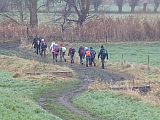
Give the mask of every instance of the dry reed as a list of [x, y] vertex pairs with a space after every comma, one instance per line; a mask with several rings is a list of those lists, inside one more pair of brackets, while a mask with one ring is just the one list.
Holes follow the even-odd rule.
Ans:
[[[26, 24], [22, 25], [18, 25], [9, 21], [2, 22], [0, 25], [0, 35], [1, 39], [6, 40], [15, 40], [28, 37], [27, 36], [27, 27], [28, 29], [29, 40], [34, 38], [36, 34], [38, 34], [43, 38], [44, 38], [48, 41], [54, 40], [55, 41], [66, 41], [71, 42], [75, 41], [80, 42], [97, 42], [118, 41], [138, 41], [142, 40], [149, 41], [158, 40], [160, 37], [160, 23], [159, 19], [153, 18], [155, 19], [150, 19], [150, 17], [146, 17], [148, 16], [142, 18], [137, 16], [129, 15], [131, 16], [112, 18], [114, 17], [107, 17], [103, 15], [102, 15], [98, 18], [100, 19], [94, 18], [90, 19], [86, 21], [83, 25], [84, 26], [72, 25], [71, 27], [67, 27], [63, 33], [61, 31], [61, 27], [59, 26], [40, 25], [35, 27], [30, 27]], [[21, 39], [24, 40], [26, 39]]]

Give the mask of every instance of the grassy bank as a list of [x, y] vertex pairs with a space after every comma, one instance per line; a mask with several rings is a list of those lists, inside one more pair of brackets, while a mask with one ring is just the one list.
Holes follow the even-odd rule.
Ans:
[[45, 84], [41, 81], [34, 80], [32, 81], [26, 79], [22, 80], [20, 79], [16, 79], [12, 78], [12, 72], [9, 72], [0, 70], [0, 92], [1, 90], [0, 99], [0, 109], [1, 113], [0, 118], [2, 120], [11, 120], [9, 119], [16, 120], [38, 120], [36, 119], [41, 120], [47, 119], [50, 120], [56, 119], [54, 120], [59, 120], [61, 119], [57, 117], [51, 114], [50, 114], [38, 106], [38, 105], [35, 101], [39, 95], [43, 92], [48, 89], [49, 91], [52, 87], [53, 90], [53, 85], [48, 86], [50, 85]]
[[[23, 120], [21, 119], [28, 120], [59, 120], [62, 118], [67, 119], [71, 119], [75, 118], [83, 120], [87, 120], [86, 118], [80, 115], [78, 115], [72, 112], [66, 108], [58, 102], [58, 97], [59, 97], [63, 94], [68, 91], [76, 88], [80, 81], [74, 79], [73, 75], [60, 75], [62, 76], [54, 75], [25, 75], [24, 73], [28, 71], [34, 71], [32, 72], [40, 71], [44, 72], [44, 65], [45, 67], [45, 71], [67, 70], [71, 70], [69, 68], [65, 67], [61, 67], [56, 65], [52, 65], [41, 63], [37, 61], [27, 60], [20, 58], [16, 56], [7, 56], [1, 55], [0, 58], [1, 64], [0, 69], [0, 92], [1, 90], [0, 99], [0, 108], [1, 114], [0, 119], [3, 120]], [[54, 91], [52, 96], [49, 96], [49, 98], [46, 98], [46, 106], [50, 109], [50, 113], [44, 110], [39, 106], [37, 102], [40, 97], [43, 93], [47, 92], [50, 91]], [[60, 116], [60, 119], [59, 117], [55, 116]]]
[[134, 99], [130, 97], [122, 95], [116, 92], [107, 91], [107, 92], [102, 91], [100, 92], [87, 92], [80, 95], [74, 98], [72, 101], [73, 102], [75, 106], [88, 112], [88, 113], [98, 117], [101, 120], [159, 120], [160, 116], [159, 111], [160, 113], [160, 108], [155, 106], [150, 105], [146, 103], [145, 103], [138, 99]]

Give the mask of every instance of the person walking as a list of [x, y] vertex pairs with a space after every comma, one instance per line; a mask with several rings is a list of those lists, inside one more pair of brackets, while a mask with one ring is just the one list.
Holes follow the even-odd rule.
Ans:
[[87, 68], [89, 63], [90, 65], [90, 60], [91, 56], [90, 51], [86, 46], [86, 49], [83, 55], [83, 57], [84, 59], [86, 55], [86, 66]]
[[103, 45], [102, 44], [100, 51], [98, 55], [98, 60], [100, 56], [102, 64], [102, 69], [104, 69], [104, 63], [105, 57], [108, 61], [108, 53], [106, 49], [105, 49]]
[[68, 56], [70, 56], [70, 60], [71, 64], [74, 63], [74, 59], [75, 49], [73, 45], [71, 45], [68, 52]]
[[96, 62], [94, 60], [96, 55], [96, 51], [92, 48], [94, 47], [90, 47], [91, 58], [90, 59], [90, 65], [91, 67], [93, 62], [95, 68], [96, 65]]
[[60, 44], [60, 62], [62, 62], [62, 57], [63, 59], [66, 63], [66, 60], [64, 56], [65, 56], [66, 49], [67, 48], [62, 45], [64, 44]]
[[39, 36], [37, 34], [36, 36], [33, 40], [32, 45], [34, 49], [34, 53], [38, 52], [37, 51], [36, 44], [37, 46], [37, 41], [39, 40], [41, 44], [41, 40]]
[[60, 50], [59, 51], [59, 47], [58, 44], [55, 44], [54, 47], [54, 51], [53, 49], [54, 54], [54, 58], [56, 61], [57, 63], [58, 59], [58, 55]]
[[85, 46], [81, 45], [78, 51], [80, 59], [80, 64], [84, 65], [83, 64], [83, 57], [84, 51], [84, 47]]
[[40, 54], [40, 45], [41, 45], [39, 40], [37, 40], [37, 42], [35, 44], [36, 51], [37, 55]]
[[47, 45], [45, 41], [44, 40], [43, 38], [41, 41], [41, 53], [40, 54], [42, 58], [43, 54], [45, 58], [46, 56], [46, 51]]
[[52, 42], [51, 47], [50, 45], [50, 50], [52, 53], [52, 57], [54, 61], [54, 50], [55, 42]]

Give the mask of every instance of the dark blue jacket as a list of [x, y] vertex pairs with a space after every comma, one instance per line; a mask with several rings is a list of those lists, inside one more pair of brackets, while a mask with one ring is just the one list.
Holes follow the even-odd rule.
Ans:
[[[106, 58], [108, 61], [108, 52], [107, 51], [103, 46], [100, 50], [100, 51], [98, 55], [98, 60], [99, 58], [99, 57], [104, 60]], [[103, 51], [106, 50], [106, 52], [107, 52], [105, 56], [103, 55]]]

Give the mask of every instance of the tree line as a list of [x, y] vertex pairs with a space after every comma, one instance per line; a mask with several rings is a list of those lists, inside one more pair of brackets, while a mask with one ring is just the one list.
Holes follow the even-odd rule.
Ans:
[[[62, 27], [62, 32], [65, 28], [64, 24], [67, 22], [75, 22], [80, 25], [84, 25], [83, 24], [88, 16], [91, 8], [93, 6], [95, 14], [99, 12], [99, 7], [102, 5], [110, 5], [112, 4], [117, 5], [118, 9], [117, 13], [122, 13], [123, 11], [123, 7], [127, 2], [132, 10], [130, 12], [134, 13], [136, 5], [142, 4], [143, 6], [143, 12], [146, 12], [148, 3], [149, 4], [154, 4], [154, 7], [153, 12], [157, 12], [160, 2], [160, 0], [0, 0], [0, 15], [7, 17], [12, 20], [18, 23], [19, 24], [23, 24], [28, 14], [27, 14], [29, 11], [30, 25], [30, 26], [34, 26], [38, 25], [38, 18], [37, 14], [39, 11], [44, 12], [53, 12], [56, 8], [59, 9], [61, 16], [61, 20], [63, 21], [61, 25]], [[17, 21], [13, 18], [9, 16], [6, 12], [12, 12], [12, 13], [16, 12], [16, 15], [18, 14], [20, 21]], [[74, 19], [70, 17], [71, 13], [73, 13], [77, 15], [76, 19]]]

